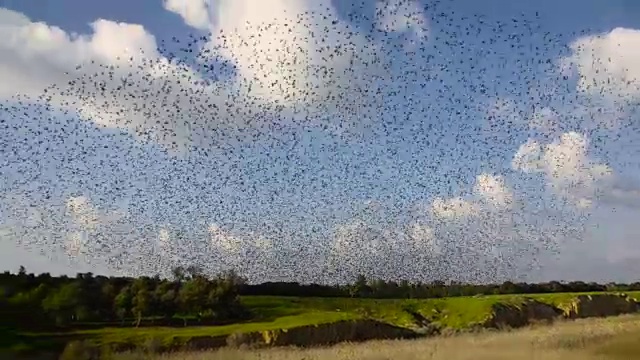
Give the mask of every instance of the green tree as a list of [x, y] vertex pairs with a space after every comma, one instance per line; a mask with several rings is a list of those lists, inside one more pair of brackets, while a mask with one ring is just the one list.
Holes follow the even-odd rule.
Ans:
[[150, 306], [151, 298], [149, 290], [145, 287], [141, 287], [135, 294], [132, 299], [132, 311], [136, 317], [136, 328], [141, 324], [142, 318], [148, 314]]
[[363, 297], [371, 295], [372, 290], [368, 283], [367, 279], [364, 275], [360, 274], [353, 285], [350, 290], [350, 297]]
[[170, 320], [175, 314], [177, 310], [177, 293], [175, 288], [175, 284], [170, 282], [164, 281], [159, 284], [156, 288], [153, 295], [154, 308], [154, 312], [162, 314], [166, 321]]
[[120, 319], [123, 324], [126, 318], [129, 314], [132, 307], [132, 297], [131, 290], [129, 286], [125, 286], [119, 292], [114, 299], [114, 309], [116, 316]]
[[74, 281], [60, 286], [57, 290], [53, 291], [46, 297], [42, 300], [42, 306], [45, 311], [53, 315], [57, 324], [60, 325], [67, 325], [78, 318], [78, 313], [81, 313], [79, 301], [81, 297], [81, 289], [78, 283]]
[[[209, 281], [203, 276], [196, 276], [183, 284], [179, 293], [179, 300], [183, 314], [186, 315], [195, 315], [199, 320], [206, 307], [207, 309], [209, 294]], [[186, 318], [184, 318], [185, 324], [186, 327]]]

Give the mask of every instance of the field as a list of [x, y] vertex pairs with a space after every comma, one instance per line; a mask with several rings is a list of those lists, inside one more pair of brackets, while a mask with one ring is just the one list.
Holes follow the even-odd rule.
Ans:
[[530, 360], [534, 359], [555, 360], [627, 360], [640, 359], [640, 315], [624, 315], [602, 319], [582, 319], [574, 321], [557, 323], [551, 326], [539, 326], [504, 332], [489, 332], [412, 340], [375, 341], [359, 344], [340, 344], [332, 347], [309, 349], [283, 348], [255, 350], [244, 350], [222, 349], [215, 351], [144, 356], [132, 354], [120, 354], [116, 360], [135, 360], [139, 359], [160, 360], [299, 360], [334, 360], [479, 360]]
[[[579, 293], [556, 293], [533, 295], [500, 295], [430, 299], [391, 299], [387, 300], [340, 298], [313, 298], [254, 296], [243, 297], [242, 302], [254, 313], [254, 320], [249, 322], [220, 326], [160, 327], [109, 327], [63, 333], [40, 333], [20, 334], [22, 345], [17, 346], [55, 347], [74, 339], [90, 340], [94, 345], [124, 349], [133, 347], [138, 348], [150, 342], [154, 342], [171, 349], [180, 349], [192, 339], [200, 337], [221, 338], [238, 333], [252, 333], [297, 328], [304, 326], [332, 323], [344, 320], [370, 319], [403, 328], [415, 329], [418, 325], [417, 316], [441, 329], [446, 329], [454, 331], [468, 329], [478, 326], [490, 317], [496, 304], [502, 304], [518, 306], [528, 299], [534, 299], [540, 302], [560, 307], [571, 302]], [[627, 295], [640, 300], [640, 292], [631, 292]]]

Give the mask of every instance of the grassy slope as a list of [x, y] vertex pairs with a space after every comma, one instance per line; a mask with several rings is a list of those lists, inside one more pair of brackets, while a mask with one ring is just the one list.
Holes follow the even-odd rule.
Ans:
[[[192, 352], [180, 352], [144, 357], [148, 360], [294, 360], [304, 359], [327, 360], [360, 360], [383, 359], [406, 360], [448, 360], [452, 359], [481, 360], [625, 360], [638, 359], [640, 352], [640, 315], [628, 315], [603, 319], [584, 319], [568, 322], [557, 323], [552, 326], [535, 326], [508, 332], [489, 332], [463, 335], [451, 337], [438, 337], [415, 340], [391, 341], [374, 341], [363, 344], [341, 344], [333, 347], [305, 349], [287, 348], [278, 348], [254, 350], [240, 349], [221, 349], [212, 351]], [[137, 353], [118, 354], [116, 360], [136, 360], [141, 359]]]
[[[100, 343], [139, 343], [150, 338], [160, 339], [164, 342], [179, 342], [195, 336], [217, 336], [226, 335], [236, 332], [248, 332], [288, 328], [368, 317], [403, 327], [412, 327], [414, 319], [410, 312], [416, 312], [444, 327], [460, 329], [482, 322], [490, 314], [492, 305], [496, 303], [520, 303], [525, 299], [525, 295], [492, 295], [492, 296], [410, 300], [406, 299], [388, 299], [314, 298], [260, 296], [243, 297], [242, 302], [254, 312], [256, 319], [251, 322], [220, 326], [209, 326], [180, 328], [162, 327], [128, 328], [106, 328], [80, 331], [73, 334], [32, 334], [36, 339], [74, 336], [89, 337]], [[568, 302], [579, 294], [574, 293], [544, 294], [526, 296], [549, 304], [558, 305]], [[640, 291], [628, 294], [640, 299]]]

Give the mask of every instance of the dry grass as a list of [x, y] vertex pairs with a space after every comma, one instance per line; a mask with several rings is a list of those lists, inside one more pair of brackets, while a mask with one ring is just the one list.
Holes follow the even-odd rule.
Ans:
[[490, 332], [415, 340], [379, 341], [357, 344], [343, 344], [331, 347], [310, 349], [280, 348], [256, 350], [242, 350], [224, 349], [206, 352], [168, 354], [152, 356], [139, 356], [132, 354], [124, 354], [117, 356], [119, 360], [147, 359], [160, 360], [303, 360], [323, 360], [327, 359], [346, 360], [358, 359], [365, 360], [445, 360], [497, 360], [508, 359], [527, 360], [532, 359], [557, 360], [593, 360], [597, 359], [620, 360], [640, 359], [640, 314], [602, 319], [589, 319], [556, 323], [551, 326], [539, 326], [506, 332]]

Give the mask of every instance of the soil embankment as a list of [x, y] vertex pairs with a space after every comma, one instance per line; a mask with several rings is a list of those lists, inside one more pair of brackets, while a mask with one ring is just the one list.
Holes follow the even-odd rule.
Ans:
[[335, 344], [341, 342], [360, 342], [370, 340], [387, 339], [414, 338], [418, 336], [416, 332], [408, 329], [373, 320], [357, 320], [355, 321], [343, 321], [327, 324], [305, 326], [289, 329], [280, 329], [242, 335], [233, 335], [228, 338], [230, 345], [269, 346], [296, 346], [303, 347]]
[[632, 298], [625, 295], [605, 294], [597, 295], [582, 295], [578, 296], [562, 308], [565, 317], [572, 319], [578, 318], [601, 317], [613, 316], [638, 312], [640, 310], [637, 302]]
[[550, 304], [528, 299], [523, 304], [505, 304], [499, 303], [493, 305], [491, 314], [482, 325], [487, 328], [516, 328], [542, 322], [551, 322], [558, 319], [569, 319], [613, 316], [639, 312], [640, 308], [636, 300], [623, 294], [598, 294], [596, 295], [579, 295], [568, 303], [557, 307]]
[[500, 303], [492, 305], [492, 311], [487, 320], [484, 322], [483, 327], [488, 328], [516, 328], [526, 326], [534, 323], [547, 322], [551, 322], [562, 316], [562, 310], [548, 304], [533, 300], [527, 300], [521, 304], [504, 304]]
[[[370, 340], [412, 338], [435, 335], [439, 333], [446, 333], [448, 329], [437, 328], [437, 319], [428, 319], [416, 312], [410, 311], [416, 326], [412, 329], [396, 326], [380, 321], [370, 319], [343, 321], [324, 324], [304, 326], [286, 329], [279, 329], [245, 333], [235, 333], [228, 336], [200, 336], [179, 340], [175, 338], [170, 341], [158, 339], [153, 339], [143, 344], [126, 343], [111, 349], [115, 351], [130, 350], [141, 350], [147, 352], [154, 352], [215, 349], [226, 346], [239, 347], [256, 347], [289, 346], [305, 347], [329, 345], [344, 342], [358, 342]], [[469, 328], [491, 328], [495, 329], [524, 327], [531, 324], [550, 322], [560, 319], [569, 319], [612, 316], [639, 312], [640, 308], [636, 300], [625, 295], [598, 294], [596, 295], [578, 295], [570, 301], [558, 306], [528, 298], [518, 303], [494, 303], [487, 319], [480, 323], [468, 324]]]

